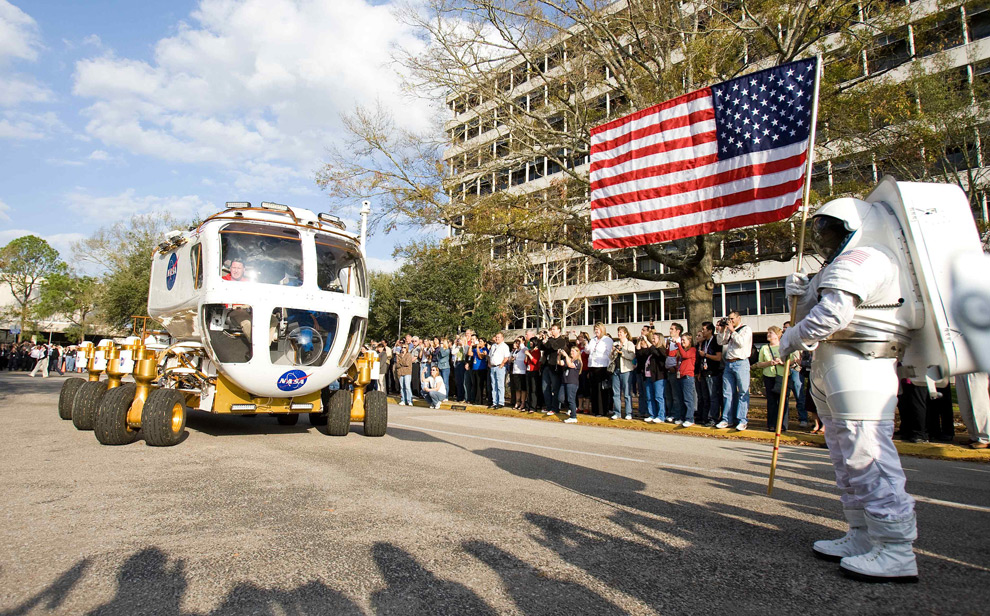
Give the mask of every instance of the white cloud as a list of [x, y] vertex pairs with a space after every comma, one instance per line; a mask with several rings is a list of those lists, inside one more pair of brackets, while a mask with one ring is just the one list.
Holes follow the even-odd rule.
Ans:
[[396, 259], [383, 259], [375, 257], [367, 257], [367, 266], [370, 271], [389, 272], [393, 272], [403, 265], [403, 261]]
[[0, 221], [5, 221], [9, 222], [11, 220], [9, 215], [10, 207], [0, 199]]
[[178, 34], [158, 41], [151, 61], [117, 57], [108, 52], [76, 63], [73, 93], [94, 100], [84, 113], [88, 119], [87, 133], [107, 144], [169, 161], [219, 164], [231, 170], [234, 185], [245, 190], [312, 183], [312, 169], [322, 160], [326, 148], [342, 136], [339, 113], [351, 111], [356, 103], [370, 105], [380, 99], [411, 127], [425, 127], [432, 112], [426, 103], [411, 101], [401, 93], [390, 53], [396, 46], [415, 47], [421, 44], [410, 29], [396, 20], [388, 6], [372, 5], [369, 0], [306, 1], [302, 0], [202, 0], [188, 23], [178, 24]]
[[106, 151], [100, 150], [94, 150], [88, 157], [88, 159], [96, 161], [106, 161], [110, 159], [109, 155]]
[[[54, 101], [54, 94], [48, 87], [29, 75], [17, 72], [10, 67], [16, 61], [35, 62], [42, 45], [37, 24], [28, 14], [4, 0], [0, 0], [0, 107], [14, 107], [23, 103], [35, 103]], [[5, 118], [0, 121], [0, 138], [25, 139], [39, 139], [39, 133], [36, 129], [14, 124], [10, 119]]]
[[34, 19], [17, 7], [12, 5], [6, 0], [0, 0], [0, 64], [5, 63], [12, 58], [34, 61], [37, 57], [37, 50], [42, 46], [37, 25]]
[[88, 217], [97, 217], [102, 220], [109, 220], [122, 217], [128, 217], [134, 214], [159, 213], [170, 213], [179, 220], [189, 220], [198, 216], [205, 216], [213, 213], [219, 209], [216, 205], [203, 199], [197, 195], [173, 196], [162, 197], [150, 195], [137, 195], [135, 190], [131, 188], [115, 195], [94, 196], [81, 188], [65, 196], [65, 202], [70, 211]]
[[0, 139], [41, 139], [55, 131], [67, 130], [55, 114], [51, 112], [39, 113], [30, 113], [6, 110], [0, 113]]

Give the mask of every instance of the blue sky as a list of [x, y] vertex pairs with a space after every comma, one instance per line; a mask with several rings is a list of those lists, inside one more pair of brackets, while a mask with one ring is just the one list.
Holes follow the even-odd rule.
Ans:
[[[358, 0], [276, 0], [14, 1], [0, 1], [0, 245], [29, 232], [48, 239], [68, 261], [70, 243], [132, 213], [169, 211], [182, 219], [214, 212], [226, 201], [275, 201], [322, 211], [330, 210], [328, 199], [316, 188], [313, 177], [324, 157], [325, 147], [341, 142], [340, 113], [378, 101], [397, 111], [413, 126], [427, 126], [432, 105], [401, 94], [391, 55], [396, 47], [415, 47], [419, 43], [408, 27], [396, 21], [388, 4]], [[393, 246], [406, 238], [396, 234], [373, 237], [368, 249], [372, 267], [390, 270]], [[347, 220], [356, 220], [357, 206], [333, 210]]]

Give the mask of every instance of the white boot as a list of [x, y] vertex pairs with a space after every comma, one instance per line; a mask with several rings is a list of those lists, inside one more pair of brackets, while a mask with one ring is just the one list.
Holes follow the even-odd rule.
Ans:
[[849, 529], [844, 537], [834, 540], [824, 540], [816, 541], [813, 546], [814, 555], [827, 561], [839, 562], [843, 557], [860, 555], [870, 551], [872, 545], [869, 540], [864, 509], [844, 509], [844, 513], [849, 523]]
[[883, 520], [866, 513], [866, 520], [872, 548], [868, 553], [843, 558], [840, 563], [841, 570], [847, 576], [861, 581], [874, 582], [899, 582], [918, 583], [918, 572], [912, 544], [917, 537], [915, 514], [899, 520]]

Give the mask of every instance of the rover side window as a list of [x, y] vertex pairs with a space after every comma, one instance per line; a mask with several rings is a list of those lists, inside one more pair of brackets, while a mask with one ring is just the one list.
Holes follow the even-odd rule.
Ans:
[[338, 315], [331, 313], [282, 307], [274, 310], [271, 315], [269, 335], [270, 345], [269, 349], [271, 362], [275, 365], [298, 366], [319, 366], [324, 364], [331, 351], [337, 333]]
[[202, 287], [203, 281], [202, 256], [202, 243], [197, 243], [192, 247], [190, 252], [191, 256], [190, 260], [192, 277], [194, 282], [194, 288], [198, 289]]
[[241, 304], [207, 304], [203, 306], [205, 327], [212, 347], [218, 361], [224, 363], [246, 363], [252, 359], [252, 306]]
[[317, 284], [321, 290], [356, 295], [362, 297], [368, 297], [368, 289], [364, 259], [357, 246], [329, 235], [317, 234], [315, 239], [317, 258]]
[[260, 223], [245, 223], [228, 224], [220, 230], [221, 248], [221, 275], [224, 280], [237, 281], [246, 281], [265, 284], [301, 286], [303, 278], [303, 259], [301, 242], [299, 233], [292, 229]]

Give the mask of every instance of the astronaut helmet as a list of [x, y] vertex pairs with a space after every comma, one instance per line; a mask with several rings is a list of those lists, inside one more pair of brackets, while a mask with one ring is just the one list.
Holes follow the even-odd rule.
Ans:
[[848, 197], [834, 200], [827, 203], [817, 210], [809, 222], [807, 231], [810, 244], [815, 251], [824, 258], [826, 263], [830, 263], [849, 243], [857, 232], [863, 227], [864, 221], [872, 208], [871, 204], [862, 200]]

